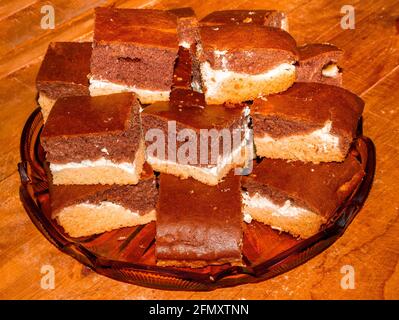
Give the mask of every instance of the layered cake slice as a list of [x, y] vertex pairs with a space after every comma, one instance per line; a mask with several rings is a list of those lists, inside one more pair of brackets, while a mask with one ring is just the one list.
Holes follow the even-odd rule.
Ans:
[[353, 155], [349, 154], [345, 161], [340, 163], [335, 162], [316, 164], [265, 158], [259, 163], [254, 165], [252, 173], [248, 176], [243, 177], [242, 184], [245, 191], [243, 195], [244, 213], [256, 220], [271, 226], [278, 230], [288, 232], [295, 236], [307, 238], [318, 232], [323, 224], [327, 223], [342, 203], [354, 190], [358, 186], [364, 175], [361, 165]]
[[89, 95], [89, 83], [88, 76], [90, 72], [90, 59], [92, 51], [92, 44], [88, 42], [79, 43], [69, 42], [56, 42], [50, 43], [38, 73], [36, 80], [36, 84], [39, 95], [38, 102], [41, 107], [44, 120], [45, 122], [50, 111], [54, 104], [56, 99], [62, 97], [78, 95]]
[[138, 182], [144, 161], [145, 154], [140, 122], [139, 104], [136, 97], [130, 93], [121, 93], [112, 95], [93, 97], [85, 96], [67, 97], [58, 99], [55, 104], [44, 127], [41, 137], [41, 143], [46, 152], [46, 160], [49, 162], [54, 184], [134, 184]]
[[191, 7], [182, 7], [184, 8], [179, 8], [168, 10], [168, 12], [174, 14], [177, 18], [177, 30], [179, 41], [179, 46], [189, 49], [199, 41], [199, 24], [198, 20], [194, 11]]
[[177, 89], [170, 102], [158, 102], [146, 107], [142, 113], [142, 124], [146, 142], [147, 160], [154, 170], [175, 175], [184, 178], [191, 177], [206, 184], [215, 185], [233, 168], [240, 166], [245, 163], [247, 155], [248, 114], [247, 109], [244, 105], [239, 105], [228, 108], [222, 105], [206, 105], [202, 94], [193, 91]]
[[160, 174], [160, 185], [159, 198], [157, 206], [156, 251], [157, 264], [161, 266], [176, 266], [201, 267], [214, 264], [222, 264], [229, 263], [233, 265], [242, 265], [241, 251], [243, 234], [242, 223], [242, 209], [240, 183], [240, 177], [230, 173], [218, 186], [208, 186], [193, 179], [181, 180], [177, 177], [166, 174]]
[[267, 97], [254, 100], [251, 111], [256, 151], [258, 156], [318, 163], [344, 160], [352, 142], [355, 137], [359, 120], [363, 111], [364, 103], [358, 96], [340, 87], [316, 83], [297, 83], [285, 92]]
[[296, 72], [295, 63], [298, 57], [295, 40], [286, 32], [280, 29], [261, 26], [252, 24], [253, 25], [236, 25], [202, 26], [200, 30], [202, 45], [198, 45], [198, 53], [201, 64], [201, 74], [207, 103], [214, 104], [222, 103], [227, 101], [236, 102], [251, 100], [261, 95], [267, 95], [284, 91], [292, 85], [296, 78]]
[[343, 51], [335, 46], [330, 44], [309, 44], [298, 47], [299, 55], [299, 62], [297, 68], [297, 82], [316, 82], [339, 86], [342, 86], [342, 74], [341, 69], [338, 64], [343, 54]]
[[57, 220], [57, 221], [71, 237], [79, 237], [92, 235], [124, 227], [129, 227], [148, 223], [155, 220], [156, 216], [155, 210], [158, 194], [155, 177], [151, 168], [147, 164], [142, 172], [140, 180], [137, 185], [50, 185], [50, 197], [52, 212], [52, 218]]
[[227, 24], [239, 25], [242, 24], [252, 24], [261, 25], [269, 27], [279, 28], [288, 31], [288, 19], [285, 13], [280, 11], [272, 10], [224, 10], [213, 12], [203, 18], [200, 22], [201, 25], [211, 26], [215, 26]]
[[95, 20], [93, 50], [91, 61], [90, 94], [97, 95], [128, 91], [135, 92], [142, 104], [168, 100], [173, 76], [173, 70], [178, 51], [177, 19], [175, 15], [166, 11], [147, 9], [120, 9], [109, 7], [105, 8], [96, 8], [95, 13]]

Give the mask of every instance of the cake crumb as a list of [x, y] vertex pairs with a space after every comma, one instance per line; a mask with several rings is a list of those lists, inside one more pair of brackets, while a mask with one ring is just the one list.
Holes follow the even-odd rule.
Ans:
[[244, 219], [243, 217], [244, 222], [248, 223], [248, 224], [252, 222], [252, 216], [250, 214], [246, 213], [244, 213]]

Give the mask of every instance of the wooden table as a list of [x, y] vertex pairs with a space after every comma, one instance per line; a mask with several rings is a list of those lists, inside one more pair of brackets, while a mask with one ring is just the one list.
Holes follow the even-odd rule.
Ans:
[[[352, 299], [362, 298], [373, 299], [399, 299], [399, 293], [399, 172], [397, 168], [399, 155], [399, 62], [399, 0], [297, 0], [293, 1], [263, 0], [221, 0], [215, 1], [141, 0], [115, 1], [93, 0], [53, 0], [56, 26], [54, 30], [40, 29], [41, 7], [49, 1], [25, 0], [1, 0], [0, 8], [0, 145], [3, 149], [0, 156], [0, 299], [175, 299]], [[37, 106], [36, 102], [35, 77], [49, 41], [89, 40], [92, 36], [93, 20], [93, 7], [111, 3], [124, 7], [140, 7], [171, 8], [190, 4], [200, 17], [214, 10], [239, 8], [276, 9], [284, 10], [289, 16], [291, 32], [299, 44], [310, 42], [331, 42], [345, 50], [344, 69], [344, 83], [347, 88], [360, 95], [366, 102], [364, 117], [365, 134], [372, 138], [376, 145], [378, 161], [374, 186], [365, 206], [341, 238], [325, 252], [303, 265], [287, 273], [265, 282], [206, 292], [171, 292], [145, 288], [118, 282], [98, 275], [56, 249], [39, 233], [30, 221], [19, 200], [19, 177], [16, 169], [19, 158], [19, 139], [22, 128], [28, 116]], [[346, 4], [354, 5], [356, 22], [354, 30], [344, 30], [340, 27], [341, 7]], [[51, 265], [55, 271], [55, 288], [47, 291], [40, 286], [43, 265]], [[345, 265], [353, 266], [355, 273], [355, 288], [344, 290], [341, 286], [341, 268]]]

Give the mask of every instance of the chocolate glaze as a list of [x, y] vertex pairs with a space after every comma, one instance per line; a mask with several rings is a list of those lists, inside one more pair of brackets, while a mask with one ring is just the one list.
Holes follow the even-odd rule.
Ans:
[[296, 83], [285, 92], [254, 100], [251, 110], [254, 129], [254, 136], [262, 137], [265, 133], [275, 138], [298, 134], [304, 134], [324, 126], [327, 121], [332, 121], [332, 127], [331, 132], [343, 139], [341, 143], [346, 144], [345, 149], [350, 142], [355, 138], [357, 125], [363, 111], [364, 103], [362, 99], [349, 91], [339, 87], [324, 84], [312, 83]]
[[222, 11], [216, 11], [211, 13], [203, 18], [200, 22], [201, 25], [212, 26], [227, 24], [239, 25], [242, 24], [247, 24], [264, 25], [264, 26], [280, 28], [284, 25], [284, 21], [287, 19], [285, 13], [274, 10], [224, 10]]
[[[225, 128], [238, 123], [243, 119], [243, 114], [244, 104], [232, 109], [226, 108], [222, 105], [211, 105], [199, 104], [197, 100], [195, 104], [191, 104], [185, 99], [192, 99], [193, 96], [198, 99], [203, 99], [203, 94], [198, 93], [194, 93], [190, 90], [179, 90], [178, 93], [175, 97], [171, 102], [157, 102], [145, 108], [142, 114], [143, 122], [143, 126], [145, 126], [145, 122], [148, 117], [157, 117], [164, 120], [161, 121], [174, 120], [184, 126], [195, 130], [216, 128], [217, 129]], [[180, 107], [180, 101], [183, 101], [184, 108]]]
[[[197, 142], [197, 158], [199, 163], [200, 155], [200, 129], [228, 129], [231, 134], [233, 130], [242, 128], [246, 123], [246, 119], [243, 112], [244, 104], [239, 105], [234, 108], [228, 108], [222, 105], [205, 105], [204, 95], [190, 90], [178, 89], [174, 89], [171, 102], [157, 102], [145, 108], [142, 113], [142, 124], [144, 135], [150, 130], [156, 128], [162, 130], [165, 134], [165, 150], [169, 149], [167, 136], [168, 132], [168, 121], [176, 121], [176, 134], [185, 129], [191, 129], [195, 131]], [[210, 144], [208, 143], [208, 164], [192, 164], [200, 166], [216, 165], [215, 160], [211, 159]], [[223, 140], [221, 136], [215, 143], [219, 143], [219, 149], [221, 153], [223, 144]], [[177, 149], [187, 141], [177, 141], [176, 146]], [[153, 144], [153, 141], [146, 141], [147, 146]], [[232, 140], [231, 149], [237, 147]], [[242, 131], [241, 137], [244, 135]]]
[[265, 72], [283, 63], [294, 63], [298, 58], [298, 54], [295, 40], [286, 32], [280, 29], [254, 25], [223, 25], [219, 26], [202, 26], [200, 29], [203, 50], [200, 55], [201, 61], [208, 61], [213, 69], [234, 71], [243, 73], [256, 74]]
[[299, 62], [297, 68], [297, 82], [317, 82], [334, 85], [342, 86], [342, 74], [340, 71], [336, 77], [326, 77], [321, 74], [324, 67], [331, 63], [338, 64], [343, 55], [343, 51], [335, 46], [330, 44], [308, 44], [298, 48], [299, 54]]
[[70, 42], [52, 42], [49, 46], [36, 78], [36, 84], [38, 91], [44, 92], [46, 96], [52, 99], [56, 99], [62, 97], [76, 95], [89, 95], [88, 85], [89, 87], [88, 76], [90, 72], [90, 59], [92, 51], [92, 44], [89, 42], [78, 43]]
[[215, 263], [219, 261], [228, 262], [241, 262], [241, 253], [243, 232], [242, 227], [240, 176], [235, 176], [232, 171], [218, 186], [208, 186], [190, 178], [183, 180], [171, 175], [161, 174], [160, 179], [160, 192], [157, 207], [156, 256], [158, 260], [180, 260], [187, 261], [195, 265], [197, 261], [211, 261]]
[[156, 187], [156, 180], [151, 167], [145, 163], [138, 185], [125, 185], [121, 186], [117, 185], [56, 185], [50, 184], [50, 194], [52, 213], [53, 216], [64, 208], [82, 203], [97, 204], [101, 202], [106, 201], [123, 206], [125, 208], [143, 215], [155, 209], [158, 196], [158, 191]]
[[112, 95], [92, 97], [87, 96], [67, 97], [57, 100], [44, 127], [41, 137], [41, 142], [47, 154], [46, 156], [48, 161], [56, 163], [79, 162], [83, 160], [95, 160], [102, 157], [119, 162], [125, 161], [129, 162], [133, 161], [141, 139], [139, 104], [135, 96], [130, 93], [121, 93]]
[[176, 48], [178, 43], [177, 36], [177, 23], [176, 16], [163, 10], [147, 9], [122, 9], [110, 7], [100, 7], [95, 9], [95, 16], [94, 39], [94, 43], [133, 43], [137, 45], [162, 47], [169, 48]]
[[294, 161], [290, 162], [283, 160], [265, 158], [259, 163], [254, 162], [253, 172], [248, 176], [242, 178], [243, 187], [252, 196], [256, 193], [267, 197], [276, 204], [281, 205], [287, 200], [292, 201], [294, 205], [305, 208], [328, 219], [330, 218], [339, 206], [353, 191], [359, 184], [364, 175], [364, 171], [354, 155], [350, 153], [344, 162], [339, 163], [335, 162], [317, 164]]

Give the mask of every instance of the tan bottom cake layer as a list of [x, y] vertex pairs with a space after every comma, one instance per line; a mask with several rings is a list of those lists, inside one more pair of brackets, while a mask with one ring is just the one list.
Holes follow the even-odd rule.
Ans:
[[145, 161], [145, 156], [144, 143], [142, 140], [136, 153], [135, 159], [131, 166], [130, 170], [126, 170], [123, 166], [118, 166], [117, 162], [114, 166], [109, 165], [83, 166], [75, 168], [66, 166], [60, 170], [55, 170], [53, 164], [50, 164], [50, 168], [53, 178], [53, 184], [58, 185], [62, 184], [66, 185], [73, 184], [85, 185], [94, 184], [137, 184]]
[[237, 167], [244, 165], [247, 159], [247, 152], [246, 147], [243, 147], [238, 154], [234, 155], [233, 160], [227, 163], [223, 166], [219, 168], [215, 167], [211, 168], [206, 168], [183, 164], [181, 164], [174, 162], [162, 160], [152, 157], [147, 156], [147, 161], [152, 167], [156, 171], [173, 175], [185, 179], [191, 177], [205, 184], [213, 186], [218, 184], [229, 172], [231, 170]]
[[244, 206], [244, 212], [251, 215], [252, 219], [263, 223], [270, 226], [274, 229], [287, 232], [294, 236], [298, 236], [304, 239], [309, 237], [317, 233], [320, 229], [321, 225], [325, 223], [325, 219], [318, 215], [309, 211], [300, 215], [296, 216], [287, 216], [276, 214], [276, 212], [270, 209], [256, 207]]
[[124, 227], [128, 227], [145, 224], [156, 220], [156, 214], [155, 209], [143, 215], [140, 215], [127, 209], [122, 206], [111, 203], [104, 202], [98, 205], [87, 204], [85, 203], [67, 207], [63, 209], [55, 215], [57, 221], [71, 237], [82, 237], [105, 232]]
[[41, 110], [43, 117], [43, 122], [45, 123], [51, 110], [54, 105], [56, 100], [48, 97], [42, 92], [39, 92], [38, 102], [41, 108]]
[[142, 89], [124, 85], [117, 84], [102, 80], [97, 80], [92, 78], [90, 81], [89, 91], [91, 96], [107, 95], [115, 93], [128, 92], [134, 92], [142, 104], [150, 104], [159, 101], [169, 101], [170, 90], [162, 91]]
[[254, 141], [256, 149], [256, 154], [259, 156], [275, 159], [300, 160], [300, 161], [317, 163], [324, 162], [342, 162], [346, 156], [346, 152], [343, 152], [340, 146], [339, 138], [329, 133], [322, 132], [324, 128], [311, 133], [302, 135], [295, 135], [276, 139], [266, 135], [262, 137], [254, 137]]
[[243, 74], [229, 71], [214, 70], [210, 67], [208, 62], [201, 64], [201, 72], [205, 89], [205, 96], [207, 104], [222, 104], [227, 101], [238, 103], [243, 101], [252, 100], [261, 95], [267, 95], [282, 92], [292, 86], [296, 78], [296, 71], [295, 66], [289, 64], [285, 64], [264, 74], [258, 75]]

